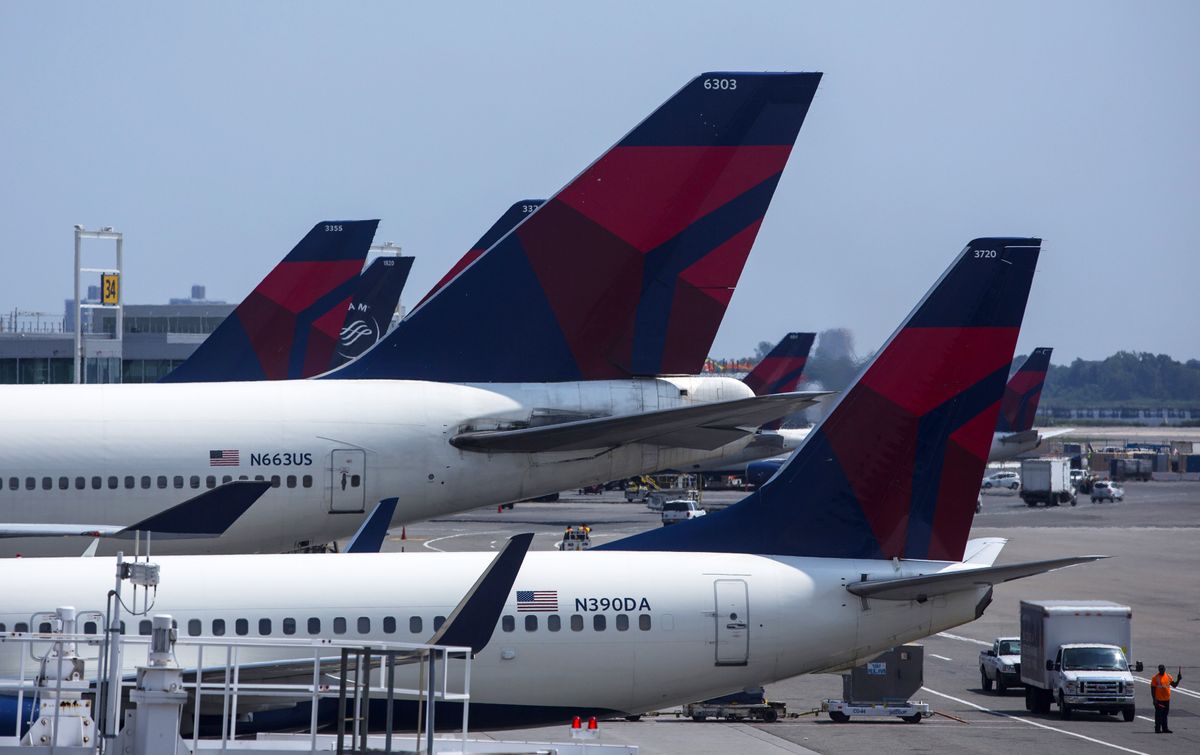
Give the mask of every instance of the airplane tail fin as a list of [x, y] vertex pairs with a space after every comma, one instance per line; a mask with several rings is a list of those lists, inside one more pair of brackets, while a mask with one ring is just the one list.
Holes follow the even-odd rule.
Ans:
[[159, 382], [197, 382], [267, 380], [309, 377], [327, 371], [370, 245], [379, 220], [360, 221], [324, 221], [316, 225], [185, 362]]
[[971, 242], [778, 472], [755, 493], [723, 511], [670, 528], [647, 532], [604, 546], [609, 549], [738, 552], [779, 555], [877, 559], [893, 557], [959, 561], [963, 556], [977, 495], [1040, 248], [1040, 239], [982, 238]]
[[697, 374], [709, 349], [820, 80], [820, 73], [708, 73], [694, 79], [554, 196], [420, 305], [378, 347], [336, 372], [336, 377], [514, 382], [625, 378], [634, 375]]
[[481, 255], [544, 203], [546, 199], [526, 199], [514, 203], [423, 297], [418, 303], [418, 307], [442, 288]]
[[1039, 347], [1034, 350], [1017, 372], [1013, 374], [1006, 386], [996, 432], [1024, 432], [1032, 429], [1046, 375], [1049, 368], [1052, 348], [1048, 347]]
[[746, 376], [742, 381], [758, 395], [765, 395], [795, 391], [797, 388], [816, 334], [792, 332], [786, 335]]
[[414, 261], [414, 257], [384, 256], [375, 259], [359, 277], [357, 289], [351, 303], [330, 365], [331, 369], [357, 358], [387, 334], [401, 295]]

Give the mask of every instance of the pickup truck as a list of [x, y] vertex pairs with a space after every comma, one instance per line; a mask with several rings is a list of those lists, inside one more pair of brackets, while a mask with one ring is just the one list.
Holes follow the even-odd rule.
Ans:
[[1004, 694], [1009, 686], [1022, 686], [1020, 667], [1020, 656], [1021, 650], [1019, 637], [1002, 637], [994, 640], [991, 648], [980, 652], [979, 659], [982, 689], [990, 692], [995, 684], [997, 694]]

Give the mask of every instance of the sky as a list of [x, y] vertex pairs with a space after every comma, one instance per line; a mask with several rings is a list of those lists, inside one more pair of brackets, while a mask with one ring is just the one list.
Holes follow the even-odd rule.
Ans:
[[[72, 287], [73, 224], [114, 227], [125, 234], [124, 296], [127, 303], [160, 303], [205, 283], [209, 298], [239, 302], [316, 221], [380, 217], [376, 242], [394, 241], [416, 259], [403, 302], [413, 304], [512, 202], [552, 195], [688, 80], [711, 70], [823, 71], [824, 77], [713, 347], [714, 357], [749, 356], [757, 343], [794, 330], [853, 329], [859, 355], [876, 350], [971, 238], [994, 235], [1039, 236], [1045, 240], [1017, 352], [1052, 345], [1057, 365], [1131, 349], [1199, 359], [1200, 355], [1200, 126], [1200, 2], [939, 2], [935, 3], [665, 2], [517, 3], [290, 2], [132, 3], [0, 3], [0, 260], [0, 314], [16, 309], [59, 312]], [[85, 264], [103, 265], [112, 246], [85, 244]]]

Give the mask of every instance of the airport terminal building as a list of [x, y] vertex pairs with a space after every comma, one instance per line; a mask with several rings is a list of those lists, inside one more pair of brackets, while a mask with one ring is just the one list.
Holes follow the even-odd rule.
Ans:
[[[132, 383], [155, 382], [188, 357], [197, 347], [234, 309], [235, 305], [206, 299], [204, 286], [193, 286], [190, 298], [172, 300], [166, 304], [124, 305], [123, 333], [117, 338], [115, 310], [108, 309], [84, 310], [82, 346], [83, 383]], [[0, 384], [74, 383], [74, 300], [67, 300], [62, 315], [14, 310], [0, 319]], [[90, 287], [89, 299], [98, 299], [97, 287]]]

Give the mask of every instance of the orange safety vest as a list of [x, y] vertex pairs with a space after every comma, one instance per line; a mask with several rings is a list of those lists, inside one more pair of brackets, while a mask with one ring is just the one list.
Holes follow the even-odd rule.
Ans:
[[1167, 673], [1161, 673], [1153, 676], [1151, 680], [1151, 687], [1154, 699], [1158, 701], [1167, 702], [1170, 700], [1171, 692], [1171, 685], [1173, 678]]

